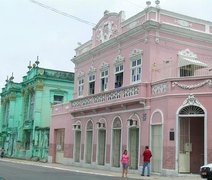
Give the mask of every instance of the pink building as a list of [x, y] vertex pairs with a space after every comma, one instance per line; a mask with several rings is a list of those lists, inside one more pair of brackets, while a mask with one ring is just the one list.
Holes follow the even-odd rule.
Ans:
[[212, 161], [212, 134], [210, 130], [212, 123], [212, 22], [202, 20], [164, 10], [157, 7], [148, 7], [136, 15], [128, 19], [124, 20], [124, 12], [112, 13], [105, 11], [104, 15], [93, 29], [92, 39], [76, 49], [76, 55], [72, 60], [75, 65], [75, 81], [74, 100], [67, 104], [53, 106], [52, 121], [50, 135], [49, 161], [54, 162], [99, 168], [105, 168], [113, 170], [120, 170], [120, 157], [124, 149], [127, 149], [130, 155], [130, 170], [137, 170], [143, 164], [142, 155], [145, 146], [149, 145], [153, 155], [150, 171], [164, 175], [176, 175], [182, 173], [198, 173], [200, 166]]

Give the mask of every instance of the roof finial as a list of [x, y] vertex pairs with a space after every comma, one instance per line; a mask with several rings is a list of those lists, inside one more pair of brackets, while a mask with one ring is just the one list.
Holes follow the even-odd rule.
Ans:
[[151, 1], [146, 1], [147, 8], [148, 7], [151, 5]]
[[8, 79], [8, 75], [6, 81], [6, 82], [10, 81]]
[[39, 62], [40, 64], [39, 60], [39, 56], [37, 56], [37, 61], [36, 59], [35, 63], [37, 66], [38, 67]]
[[11, 81], [13, 81], [14, 78], [13, 73], [12, 71], [12, 74], [10, 78], [8, 79]]
[[160, 0], [156, 0], [155, 3], [157, 8], [159, 8]]
[[31, 61], [29, 61], [28, 69], [30, 70], [32, 67], [31, 65]]
[[106, 9], [104, 12], [104, 15], [108, 15], [109, 13], [108, 9], [107, 11]]

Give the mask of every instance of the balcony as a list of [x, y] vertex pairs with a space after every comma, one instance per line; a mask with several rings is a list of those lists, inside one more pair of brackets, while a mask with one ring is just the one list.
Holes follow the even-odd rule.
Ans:
[[202, 62], [196, 60], [184, 62], [180, 64], [179, 61], [169, 60], [158, 63], [153, 63], [152, 68], [152, 75], [151, 73], [152, 79], [152, 83], [158, 82], [159, 81], [163, 81], [169, 79], [197, 79], [201, 79], [205, 77], [208, 78], [212, 76], [212, 65], [211, 60], [205, 60]]
[[[74, 100], [71, 101], [72, 110], [75, 111], [81, 111], [83, 107], [83, 110], [95, 108], [98, 106], [98, 108], [103, 107], [119, 104], [124, 105], [122, 104], [128, 103], [134, 101], [141, 101], [145, 99], [144, 93], [145, 95], [146, 93], [146, 84], [142, 84], [140, 83], [138, 84], [125, 87], [117, 88], [113, 90], [101, 93], [99, 93], [95, 95], [85, 97]], [[143, 94], [143, 99], [142, 97]]]

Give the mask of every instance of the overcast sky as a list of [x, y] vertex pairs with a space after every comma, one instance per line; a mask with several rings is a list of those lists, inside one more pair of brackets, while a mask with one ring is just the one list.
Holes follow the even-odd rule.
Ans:
[[[0, 84], [0, 91], [4, 87], [6, 78], [13, 73], [15, 82], [21, 82], [23, 77], [28, 71], [27, 67], [30, 61], [35, 62], [37, 56], [39, 56], [40, 66], [46, 68], [74, 72], [74, 65], [70, 60], [75, 54], [74, 48], [78, 47], [78, 42], [84, 43], [91, 39], [92, 31], [92, 23], [96, 24], [103, 16], [104, 11], [116, 12], [125, 11], [126, 18], [128, 18], [143, 10], [146, 6], [146, 0], [36, 0], [36, 2], [42, 3], [43, 7], [30, 0], [0, 0]], [[210, 21], [212, 21], [212, 0], [160, 0], [160, 8]], [[83, 23], [72, 18], [70, 15], [87, 21], [91, 23]], [[59, 11], [67, 14], [62, 15], [48, 9], [50, 7]], [[155, 6], [154, 0], [152, 0], [152, 5]]]

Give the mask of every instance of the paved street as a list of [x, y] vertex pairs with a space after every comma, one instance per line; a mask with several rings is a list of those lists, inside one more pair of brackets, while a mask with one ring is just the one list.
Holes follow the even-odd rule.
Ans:
[[[119, 172], [100, 170], [85, 168], [73, 166], [67, 166], [59, 164], [54, 164], [37, 162], [11, 159], [3, 158], [5, 159], [0, 159], [0, 177], [3, 177], [7, 180], [29, 180], [27, 179], [34, 180], [59, 180], [57, 179], [66, 180], [99, 180], [97, 179], [106, 180], [116, 180], [121, 179], [121, 173]], [[129, 173], [128, 179], [142, 179], [149, 180], [147, 179], [166, 180], [170, 179], [189, 180], [199, 180], [201, 179], [199, 175], [190, 175], [175, 177], [168, 177], [153, 175], [150, 177], [142, 177], [137, 173]]]

